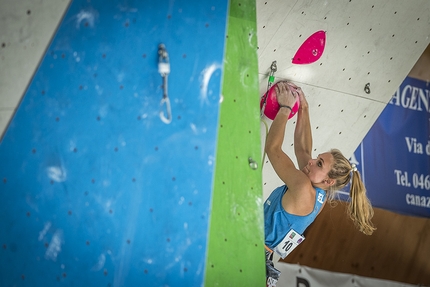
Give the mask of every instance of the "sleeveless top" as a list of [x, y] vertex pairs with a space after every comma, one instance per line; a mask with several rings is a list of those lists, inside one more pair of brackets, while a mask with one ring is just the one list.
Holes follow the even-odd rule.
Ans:
[[273, 250], [283, 239], [290, 230], [293, 229], [297, 232], [302, 235], [307, 227], [313, 222], [323, 205], [326, 195], [325, 191], [319, 188], [315, 188], [316, 192], [316, 198], [313, 211], [309, 214], [305, 216], [294, 215], [286, 212], [282, 205], [282, 198], [288, 188], [285, 184], [275, 189], [266, 200], [264, 204], [265, 238], [265, 245]]

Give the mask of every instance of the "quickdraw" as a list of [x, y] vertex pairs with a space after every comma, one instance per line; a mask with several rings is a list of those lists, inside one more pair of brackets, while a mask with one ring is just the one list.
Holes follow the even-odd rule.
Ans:
[[[172, 119], [171, 107], [170, 102], [168, 95], [168, 81], [167, 79], [170, 72], [170, 66], [168, 54], [164, 44], [160, 44], [158, 48], [159, 61], [158, 62], [158, 71], [161, 75], [163, 79], [163, 86], [162, 84], [163, 92], [163, 97], [160, 103], [160, 118], [164, 123], [169, 124]], [[163, 109], [165, 105], [165, 110]]]

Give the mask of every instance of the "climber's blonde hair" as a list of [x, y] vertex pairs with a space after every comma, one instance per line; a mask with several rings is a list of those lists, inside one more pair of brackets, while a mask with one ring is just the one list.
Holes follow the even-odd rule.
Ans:
[[348, 213], [357, 228], [363, 233], [370, 236], [376, 229], [371, 221], [374, 214], [374, 212], [370, 202], [366, 194], [366, 189], [361, 179], [360, 173], [356, 170], [355, 166], [351, 165], [348, 159], [346, 159], [340, 151], [336, 149], [332, 149], [330, 152], [334, 158], [334, 163], [328, 175], [328, 177], [335, 180], [335, 184], [331, 186], [328, 192], [328, 200], [333, 201], [336, 191], [343, 189], [347, 184], [351, 182], [349, 194], [350, 194], [350, 199], [348, 207]]

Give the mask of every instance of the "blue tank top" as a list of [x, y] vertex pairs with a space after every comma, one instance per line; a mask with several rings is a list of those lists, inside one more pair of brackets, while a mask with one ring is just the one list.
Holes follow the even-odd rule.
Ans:
[[286, 212], [282, 205], [282, 198], [288, 188], [285, 184], [275, 189], [270, 195], [265, 202], [264, 207], [265, 233], [265, 242], [266, 246], [273, 250], [282, 240], [289, 231], [293, 229], [302, 235], [307, 227], [312, 223], [318, 214], [324, 202], [326, 194], [324, 190], [316, 187], [316, 198], [313, 211], [309, 214], [305, 216], [294, 215]]

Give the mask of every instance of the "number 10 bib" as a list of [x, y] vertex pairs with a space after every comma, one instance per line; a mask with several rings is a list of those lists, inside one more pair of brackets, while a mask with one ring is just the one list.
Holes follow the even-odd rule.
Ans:
[[274, 249], [281, 257], [283, 259], [293, 251], [305, 238], [299, 234], [299, 233], [292, 229], [291, 229], [284, 238]]

